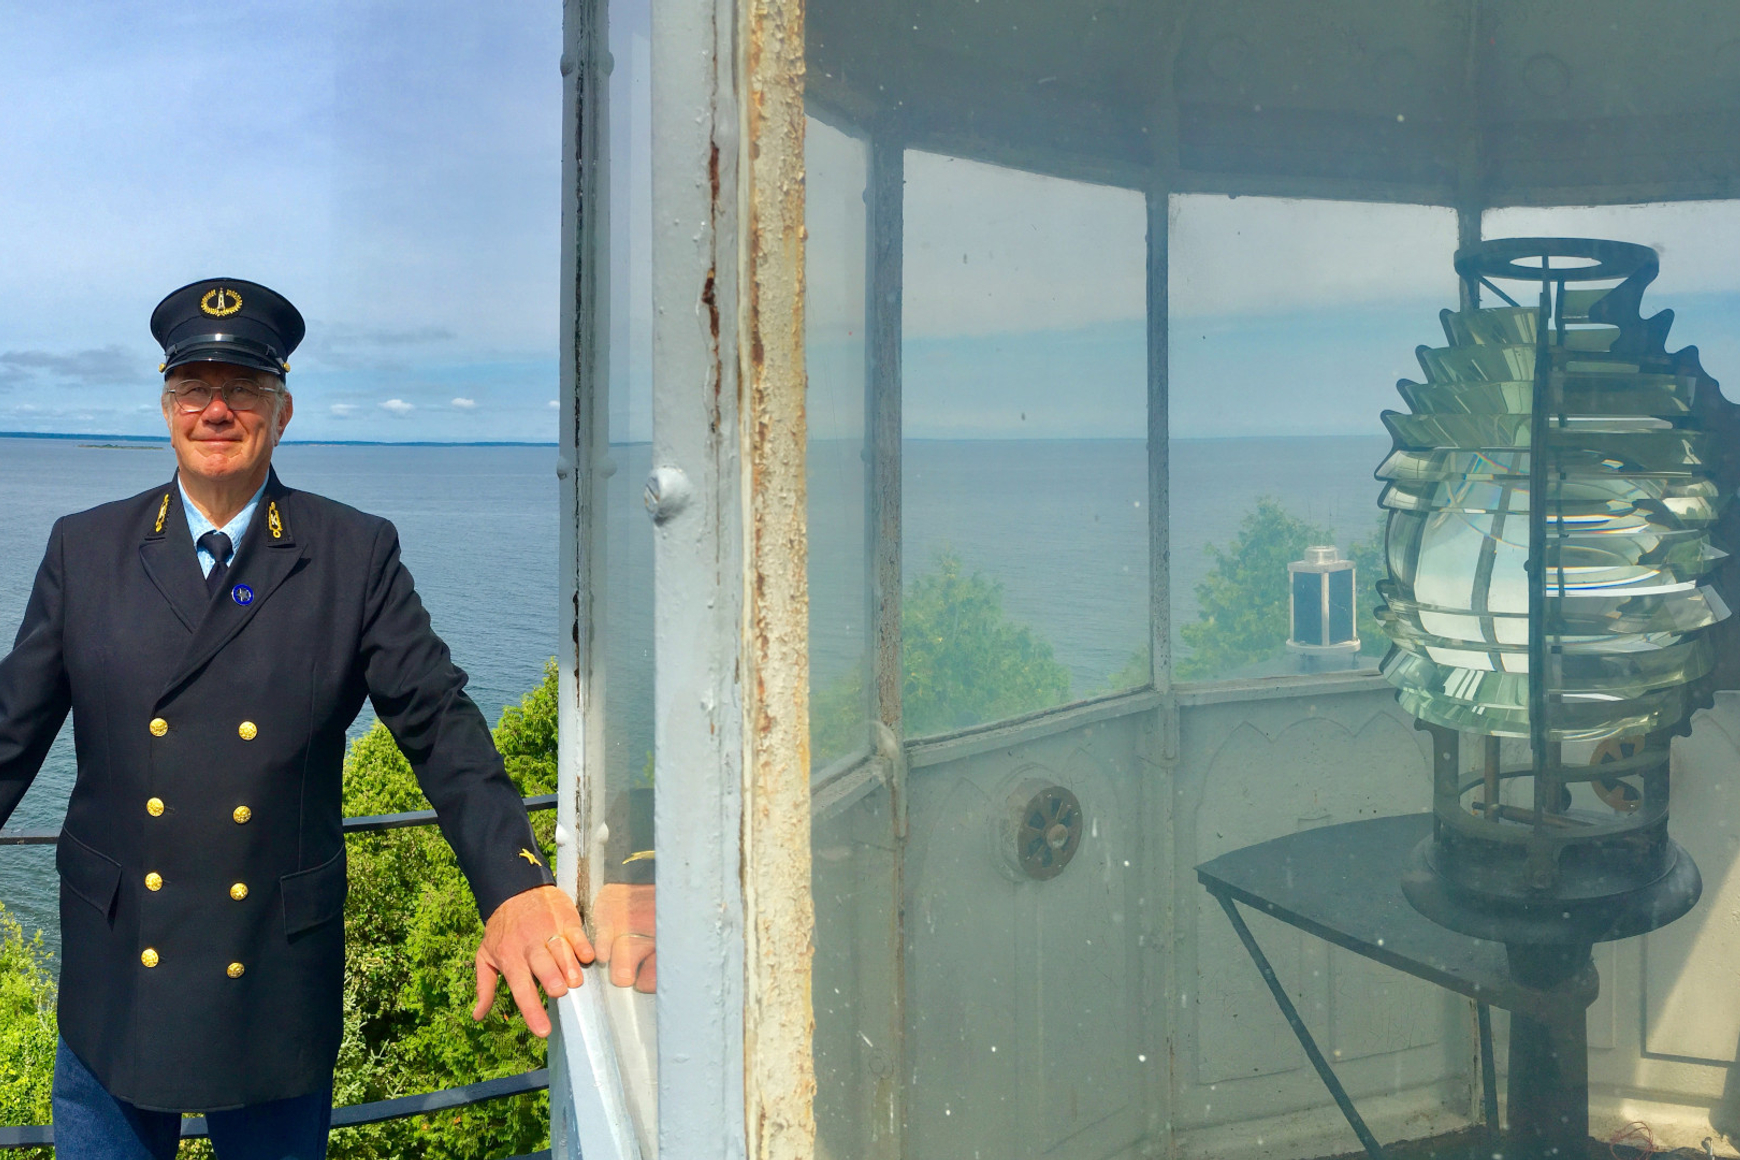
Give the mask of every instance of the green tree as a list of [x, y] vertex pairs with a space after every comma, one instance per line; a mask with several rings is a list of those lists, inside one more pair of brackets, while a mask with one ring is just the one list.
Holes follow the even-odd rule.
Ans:
[[939, 551], [930, 570], [911, 583], [902, 601], [903, 707], [906, 734], [915, 736], [961, 728], [1037, 710], [1067, 701], [1070, 694], [1070, 674], [1054, 657], [1051, 645], [1027, 626], [1012, 622], [1002, 607], [1003, 586], [977, 572], [968, 574], [959, 556], [951, 550]]
[[[1071, 675], [1054, 657], [1051, 646], [1030, 627], [1012, 621], [1002, 607], [1003, 586], [977, 572], [968, 574], [957, 553], [944, 548], [934, 559], [931, 568], [908, 585], [902, 598], [903, 706], [906, 734], [919, 736], [962, 728], [1042, 709], [1070, 699]], [[861, 658], [846, 674], [811, 693], [811, 748], [818, 764], [846, 755], [866, 743], [865, 664]]]
[[[350, 888], [345, 914], [347, 951], [343, 1040], [335, 1080], [334, 1104], [347, 1105], [434, 1090], [522, 1072], [544, 1065], [545, 1047], [518, 1019], [505, 984], [499, 985], [495, 1012], [480, 1025], [469, 1018], [474, 992], [473, 955], [483, 927], [457, 860], [436, 827], [423, 826], [350, 836], [347, 840]], [[55, 990], [40, 932], [28, 940], [15, 920], [0, 907], [0, 1124], [48, 1123], [56, 1041]], [[548, 1145], [548, 1098], [542, 1092], [333, 1133], [329, 1157], [346, 1160], [413, 1156], [457, 1160], [530, 1152]], [[555, 791], [557, 765], [557, 672], [552, 659], [541, 684], [503, 714], [493, 736], [510, 775], [523, 796]], [[379, 721], [348, 750], [344, 770], [344, 807], [347, 817], [429, 809], [409, 764]], [[553, 848], [554, 813], [534, 814], [533, 831], [547, 859]], [[207, 1141], [190, 1141], [181, 1148], [186, 1157], [211, 1156]]]
[[[55, 1014], [55, 985], [41, 931], [27, 939], [18, 921], [0, 905], [0, 1124], [23, 1125], [48, 1123], [53, 1070], [58, 1035]], [[50, 1149], [27, 1149], [11, 1155], [46, 1159], [52, 1154]]]
[[[355, 835], [348, 840], [351, 891], [346, 910], [347, 936], [345, 1031], [335, 1083], [335, 1104], [359, 1103], [511, 1075], [544, 1065], [544, 1046], [517, 1017], [504, 983], [498, 990], [496, 1011], [480, 1025], [469, 1018], [474, 991], [473, 955], [483, 928], [457, 860], [436, 827], [426, 826]], [[358, 1160], [412, 1155], [456, 1160], [530, 1152], [548, 1144], [548, 1096], [539, 1093], [334, 1133], [329, 1156]], [[553, 660], [541, 685], [504, 713], [495, 731], [496, 744], [519, 791], [528, 796], [556, 789], [557, 679]], [[347, 817], [429, 809], [408, 763], [385, 728], [378, 722], [353, 744], [346, 760], [344, 806]], [[534, 814], [534, 830], [547, 859], [553, 847], [554, 814]]]

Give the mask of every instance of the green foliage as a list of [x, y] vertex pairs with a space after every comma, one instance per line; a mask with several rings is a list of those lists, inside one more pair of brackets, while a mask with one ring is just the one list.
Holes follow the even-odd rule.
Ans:
[[946, 549], [936, 556], [931, 570], [911, 583], [902, 601], [903, 707], [906, 734], [916, 736], [958, 729], [1041, 709], [1067, 701], [1070, 694], [1070, 674], [1054, 657], [1051, 646], [1028, 627], [1012, 622], [1002, 608], [1002, 586], [978, 573], [967, 574], [958, 555]]
[[1100, 693], [1118, 693], [1150, 685], [1152, 681], [1152, 647], [1150, 642], [1144, 641], [1142, 645], [1133, 651], [1122, 667], [1108, 678]]
[[[347, 936], [345, 1031], [335, 1083], [335, 1103], [343, 1106], [520, 1073], [543, 1064], [544, 1048], [518, 1018], [504, 984], [499, 988], [496, 1010], [480, 1025], [469, 1018], [474, 992], [473, 956], [483, 928], [456, 858], [436, 827], [416, 827], [352, 836], [348, 841], [351, 890], [346, 910]], [[548, 1099], [542, 1094], [481, 1103], [464, 1109], [335, 1132], [329, 1156], [361, 1160], [411, 1155], [458, 1160], [535, 1151], [547, 1144]], [[504, 713], [494, 735], [511, 777], [524, 795], [554, 792], [556, 780], [557, 692], [553, 660], [541, 685]], [[429, 808], [410, 768], [385, 727], [378, 723], [352, 745], [345, 766], [344, 810], [348, 817]], [[534, 830], [547, 857], [552, 848], [553, 813], [534, 815]]]
[[[55, 1014], [55, 984], [40, 932], [26, 939], [18, 922], [0, 905], [0, 1124], [24, 1125], [49, 1123], [53, 1068], [58, 1035]], [[10, 1154], [19, 1157], [49, 1157], [50, 1149], [27, 1149]]]
[[[1198, 621], [1180, 627], [1180, 636], [1191, 652], [1177, 664], [1177, 675], [1186, 680], [1225, 677], [1246, 666], [1283, 656], [1288, 632], [1288, 563], [1301, 559], [1308, 545], [1334, 543], [1333, 530], [1293, 515], [1274, 498], [1264, 496], [1242, 520], [1237, 538], [1228, 546], [1205, 545], [1216, 566], [1195, 588], [1199, 606]], [[1375, 582], [1385, 574], [1382, 522], [1371, 536], [1352, 545], [1347, 556], [1356, 563], [1359, 581], [1357, 630], [1363, 654], [1381, 656], [1389, 644], [1371, 613], [1376, 601]]]
[[[908, 585], [902, 599], [903, 709], [907, 736], [920, 736], [964, 728], [1053, 706], [1069, 700], [1072, 682], [1068, 670], [1055, 660], [1051, 646], [1030, 627], [1012, 622], [1002, 607], [1002, 586], [979, 573], [967, 574], [959, 555], [946, 549], [936, 555], [931, 569]], [[864, 661], [862, 657], [845, 675], [811, 692], [811, 749], [813, 762], [820, 765], [851, 752], [868, 742]], [[1132, 685], [1147, 682], [1146, 673]]]
[[853, 752], [867, 742], [867, 705], [864, 678], [864, 661], [862, 657], [844, 675], [827, 684], [817, 688], [812, 681], [810, 712], [810, 737], [812, 765], [819, 767]]
[[[544, 1044], [526, 1030], [503, 983], [491, 1016], [479, 1025], [469, 1018], [474, 993], [473, 955], [484, 931], [456, 858], [436, 827], [423, 825], [348, 838], [350, 891], [345, 913], [347, 952], [343, 1040], [335, 1080], [334, 1104], [347, 1105], [451, 1087], [531, 1070], [544, 1064]], [[56, 1041], [55, 991], [40, 933], [27, 941], [18, 923], [0, 907], [0, 1124], [48, 1123]], [[541, 1093], [335, 1132], [328, 1155], [338, 1160], [414, 1157], [461, 1160], [533, 1152], [548, 1144], [548, 1098]], [[494, 736], [509, 773], [524, 796], [556, 790], [557, 675], [551, 660], [540, 685], [502, 715]], [[352, 745], [345, 761], [343, 805], [347, 817], [429, 809], [409, 765], [385, 727], [378, 722]], [[534, 814], [534, 832], [547, 859], [553, 848], [554, 813]], [[212, 1155], [208, 1141], [188, 1141], [180, 1152], [188, 1158]]]

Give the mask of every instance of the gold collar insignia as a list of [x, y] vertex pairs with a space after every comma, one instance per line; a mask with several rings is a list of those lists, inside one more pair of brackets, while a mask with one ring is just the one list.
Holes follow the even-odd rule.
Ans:
[[273, 539], [281, 539], [283, 535], [283, 524], [274, 500], [269, 503], [268, 516], [268, 527]]
[[169, 505], [170, 498], [168, 493], [165, 493], [156, 518], [153, 532], [159, 534], [163, 532], [164, 527]]

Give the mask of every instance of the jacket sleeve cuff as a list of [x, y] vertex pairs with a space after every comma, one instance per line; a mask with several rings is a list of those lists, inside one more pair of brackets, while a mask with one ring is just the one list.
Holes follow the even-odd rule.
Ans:
[[523, 892], [556, 883], [544, 861], [542, 853], [533, 846], [524, 848], [537, 859], [535, 864], [527, 861], [518, 853], [511, 855], [517, 866], [490, 866], [474, 880], [474, 893], [481, 918], [486, 923], [503, 902]]

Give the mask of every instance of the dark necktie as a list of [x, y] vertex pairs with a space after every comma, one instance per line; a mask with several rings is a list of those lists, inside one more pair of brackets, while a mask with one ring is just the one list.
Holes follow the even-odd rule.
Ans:
[[228, 535], [218, 531], [209, 531], [198, 538], [197, 547], [208, 553], [215, 561], [206, 579], [208, 594], [215, 594], [222, 588], [228, 569], [228, 561], [233, 548]]

